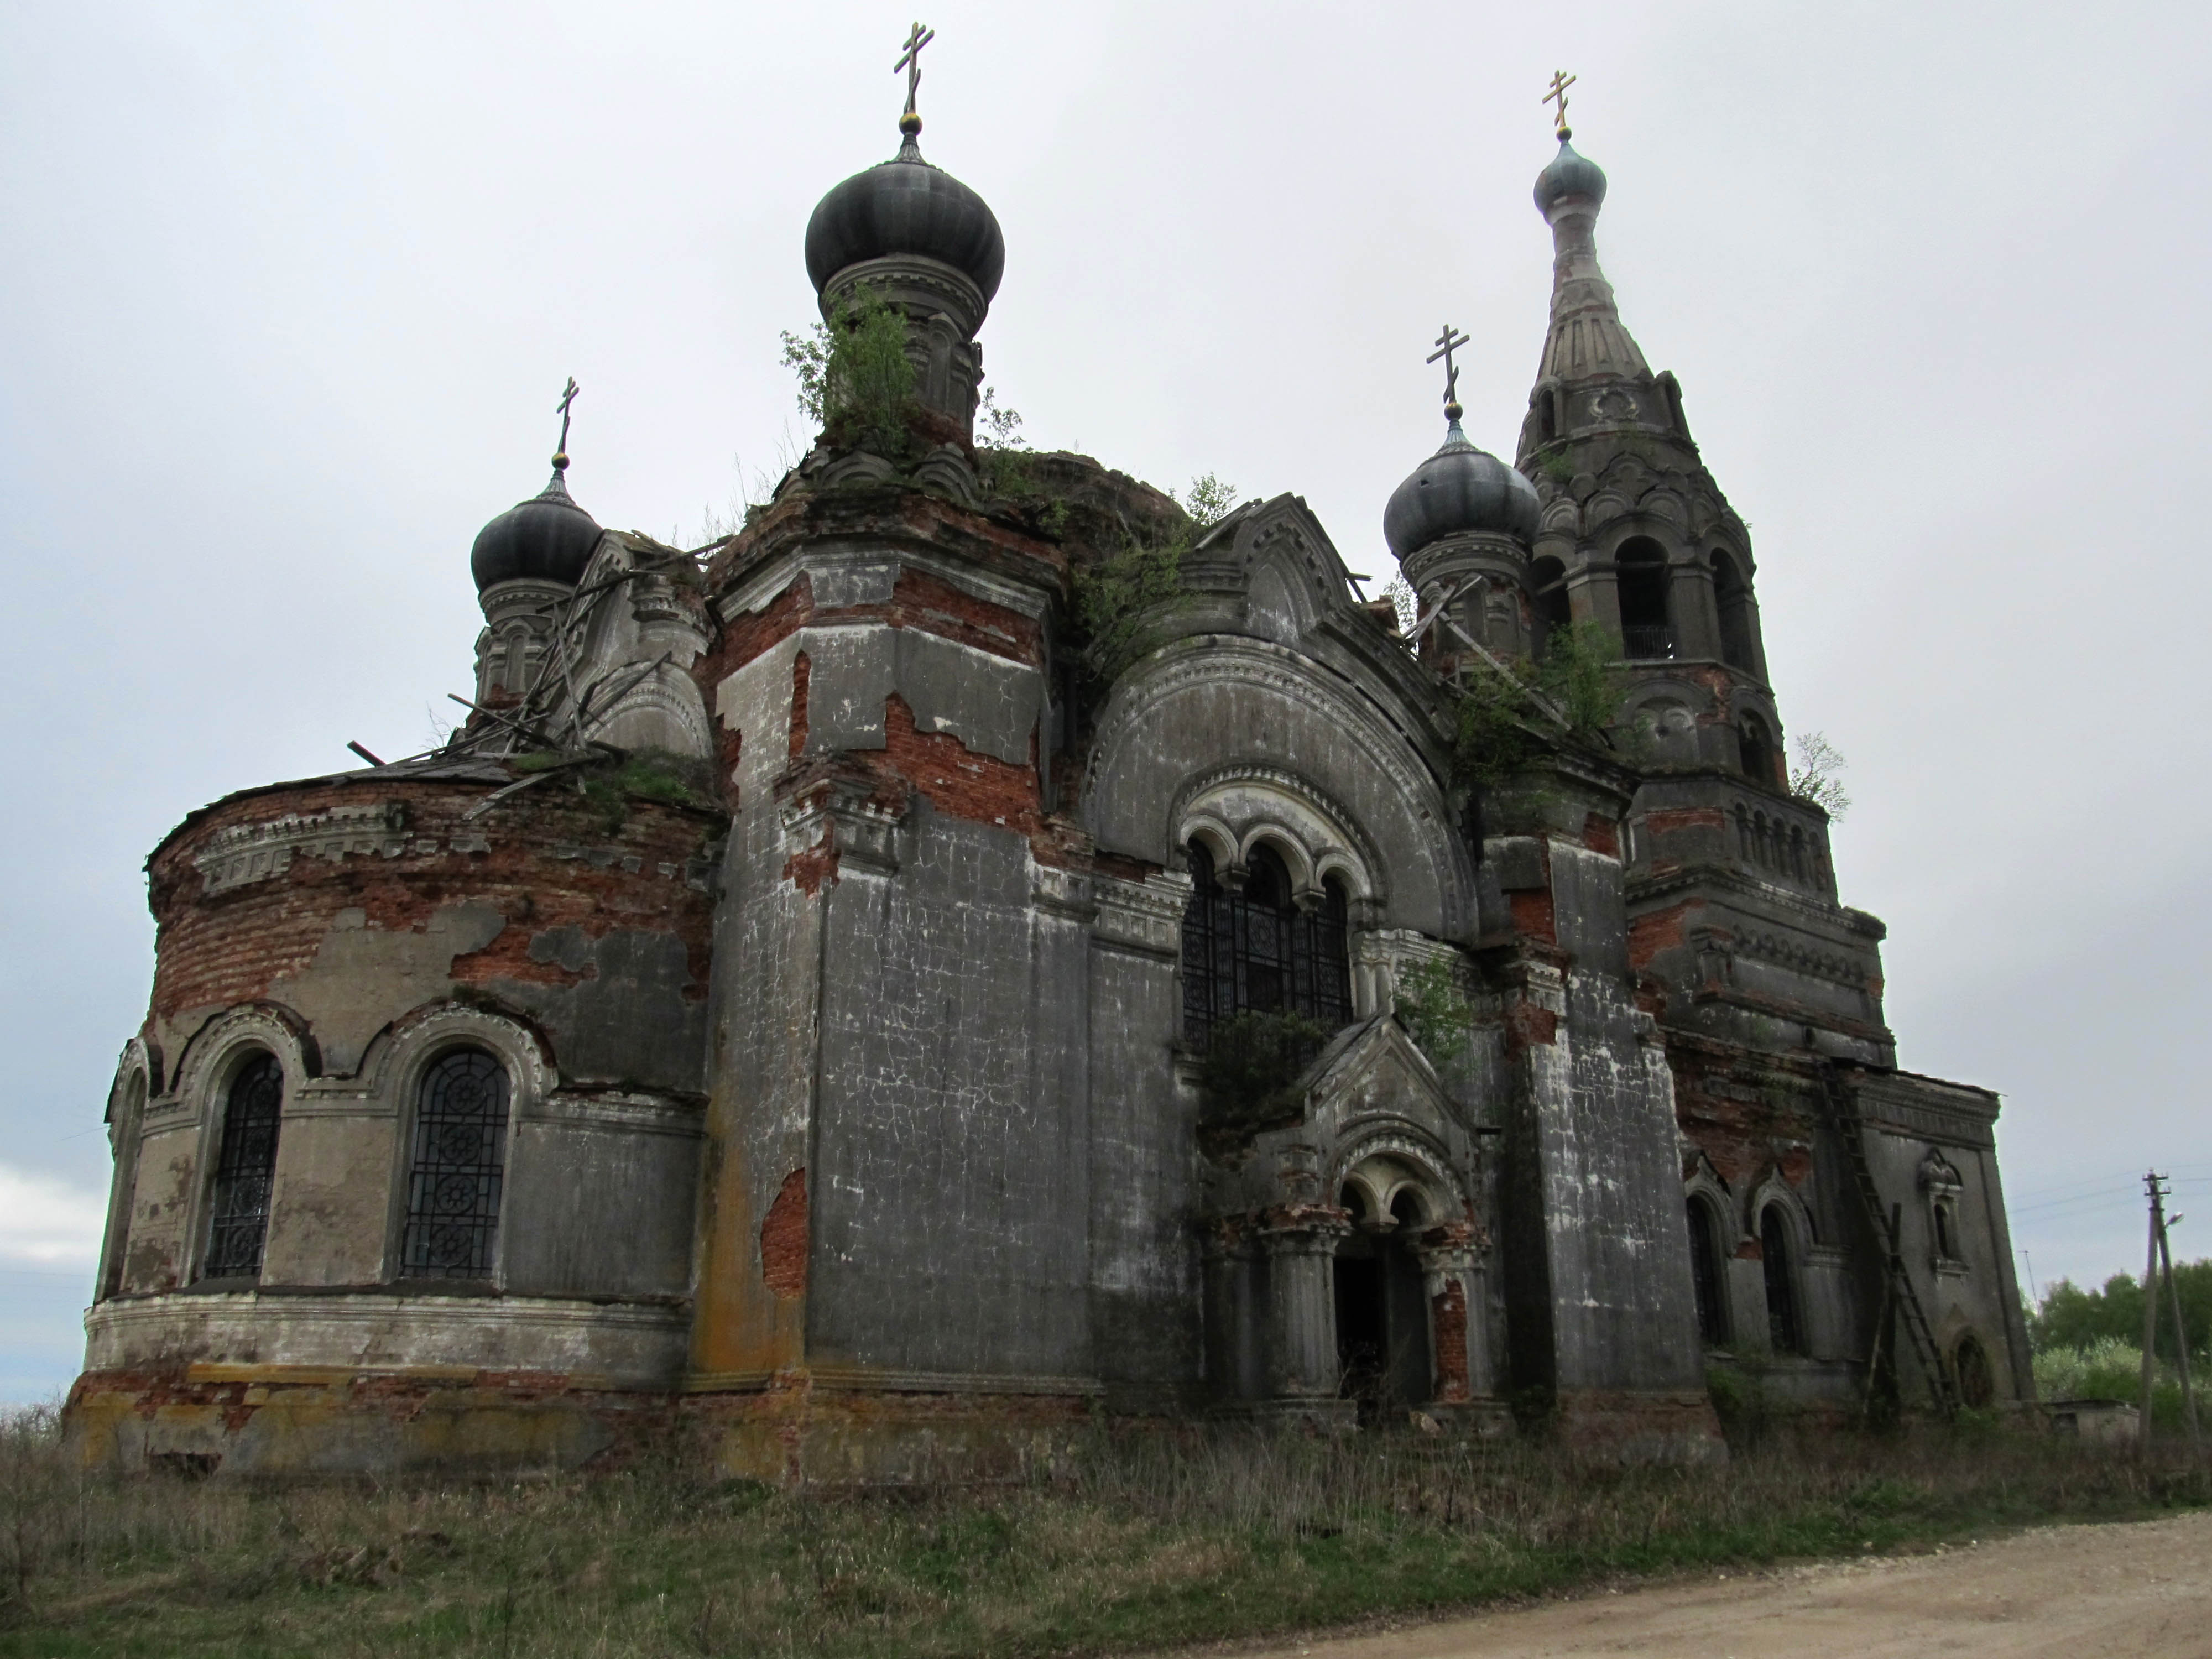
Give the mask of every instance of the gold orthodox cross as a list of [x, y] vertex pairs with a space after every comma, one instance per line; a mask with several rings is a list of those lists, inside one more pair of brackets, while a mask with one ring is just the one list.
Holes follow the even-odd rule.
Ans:
[[556, 465], [565, 466], [567, 459], [566, 448], [570, 423], [571, 406], [580, 390], [578, 384], [572, 376], [568, 378], [564, 392], [556, 406], [562, 419], [560, 440], [557, 446]]
[[1565, 89], [1579, 77], [1556, 70], [1551, 85], [1540, 101], [1557, 104], [1556, 127], [1563, 138], [1568, 132], [1565, 112], [1568, 101]]
[[1448, 417], [1455, 419], [1461, 411], [1456, 398], [1456, 380], [1458, 371], [1451, 356], [1456, 349], [1469, 343], [1469, 336], [1456, 331], [1449, 323], [1443, 325], [1436, 344], [1438, 349], [1425, 360], [1432, 364], [1442, 359], [1447, 368], [1447, 380], [1444, 398]]
[[908, 73], [908, 87], [904, 112], [906, 118], [917, 116], [916, 102], [921, 70], [920, 52], [934, 39], [934, 31], [916, 21], [912, 24], [909, 35], [903, 44], [903, 54], [895, 65], [895, 72], [902, 69]]

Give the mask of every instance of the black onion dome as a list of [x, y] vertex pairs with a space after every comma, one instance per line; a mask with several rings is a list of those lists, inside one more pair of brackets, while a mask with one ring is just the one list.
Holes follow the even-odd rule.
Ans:
[[1539, 527], [1539, 500], [1533, 485], [1516, 470], [1469, 442], [1454, 422], [1445, 444], [1412, 473], [1392, 494], [1384, 514], [1384, 535], [1394, 556], [1401, 561], [1446, 536], [1468, 532], [1506, 535], [1527, 544]]
[[917, 144], [909, 137], [896, 159], [858, 173], [834, 187], [819, 202], [809, 222], [805, 242], [808, 275], [818, 294], [839, 271], [856, 263], [894, 254], [921, 255], [959, 270], [976, 283], [987, 303], [994, 297], [1003, 275], [1005, 252], [1002, 231], [991, 209], [977, 193], [949, 173], [923, 161]]
[[568, 495], [562, 471], [556, 469], [544, 491], [503, 513], [485, 526], [476, 538], [471, 554], [471, 572], [479, 592], [501, 582], [525, 578], [554, 581], [573, 586], [580, 580], [602, 535], [601, 526]]
[[1607, 182], [1601, 168], [1574, 150], [1564, 134], [1560, 137], [1559, 153], [1540, 174], [1533, 193], [1538, 210], [1547, 215], [1555, 203], [1571, 197], [1587, 197], [1594, 208], [1602, 205]]

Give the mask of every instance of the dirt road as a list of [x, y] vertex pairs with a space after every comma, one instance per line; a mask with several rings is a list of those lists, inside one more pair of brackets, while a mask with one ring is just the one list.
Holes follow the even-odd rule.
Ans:
[[2056, 1528], [1929, 1555], [1886, 1558], [1694, 1579], [1359, 1638], [1295, 1644], [1248, 1656], [1255, 1659], [1571, 1659], [1583, 1656], [1636, 1656], [1636, 1659], [1902, 1659], [1938, 1655], [1968, 1659], [2177, 1659], [2212, 1655], [2212, 1513], [2137, 1524]]

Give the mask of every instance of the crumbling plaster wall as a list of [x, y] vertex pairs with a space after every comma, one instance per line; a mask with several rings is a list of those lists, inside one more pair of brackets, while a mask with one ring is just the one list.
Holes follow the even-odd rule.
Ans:
[[[702, 1081], [707, 903], [700, 855], [715, 826], [709, 816], [652, 803], [631, 802], [618, 823], [548, 792], [470, 820], [490, 780], [368, 774], [235, 796], [190, 818], [149, 860], [157, 932], [155, 986], [144, 1047], [158, 1081], [147, 1106], [117, 1302], [95, 1311], [90, 1366], [207, 1359], [206, 1309], [163, 1297], [195, 1278], [224, 1090], [252, 1051], [275, 1053], [286, 1073], [283, 1111], [260, 1284], [377, 1294], [360, 1307], [389, 1309], [404, 1205], [406, 1140], [416, 1078], [441, 1048], [463, 1041], [490, 1048], [515, 1082], [495, 1279], [504, 1295], [679, 1298], [686, 1291]], [[274, 1304], [247, 1291], [222, 1343], [268, 1364], [345, 1363], [300, 1298]], [[473, 1303], [479, 1339], [495, 1346], [517, 1316], [514, 1303]]]

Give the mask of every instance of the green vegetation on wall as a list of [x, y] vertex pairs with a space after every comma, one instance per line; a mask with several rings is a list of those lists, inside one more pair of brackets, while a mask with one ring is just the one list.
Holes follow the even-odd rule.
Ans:
[[1205, 1099], [1200, 1127], [1202, 1140], [1212, 1148], [1239, 1144], [1257, 1132], [1296, 1119], [1300, 1101], [1291, 1087], [1318, 1053], [1330, 1033], [1319, 1021], [1294, 1012], [1247, 1011], [1216, 1023], [1210, 1032], [1198, 1079]]
[[1441, 1077], [1449, 1078], [1466, 1060], [1472, 1043], [1467, 1005], [1449, 962], [1431, 958], [1410, 966], [1398, 975], [1394, 1012]]
[[1611, 718], [1614, 701], [1608, 670], [1621, 656], [1617, 637], [1597, 623], [1584, 621], [1551, 632], [1540, 662], [1514, 661], [1505, 675], [1479, 661], [1457, 697], [1454, 764], [1455, 777], [1462, 783], [1492, 788], [1534, 758], [1543, 745], [1530, 723], [1555, 726], [1563, 720], [1569, 735], [1585, 741], [1596, 739]]
[[902, 459], [912, 446], [912, 423], [918, 411], [915, 369], [907, 350], [907, 325], [901, 313], [865, 287], [857, 289], [833, 322], [817, 321], [805, 335], [782, 331], [782, 361], [798, 377], [798, 403], [833, 447], [865, 448], [894, 460]]

